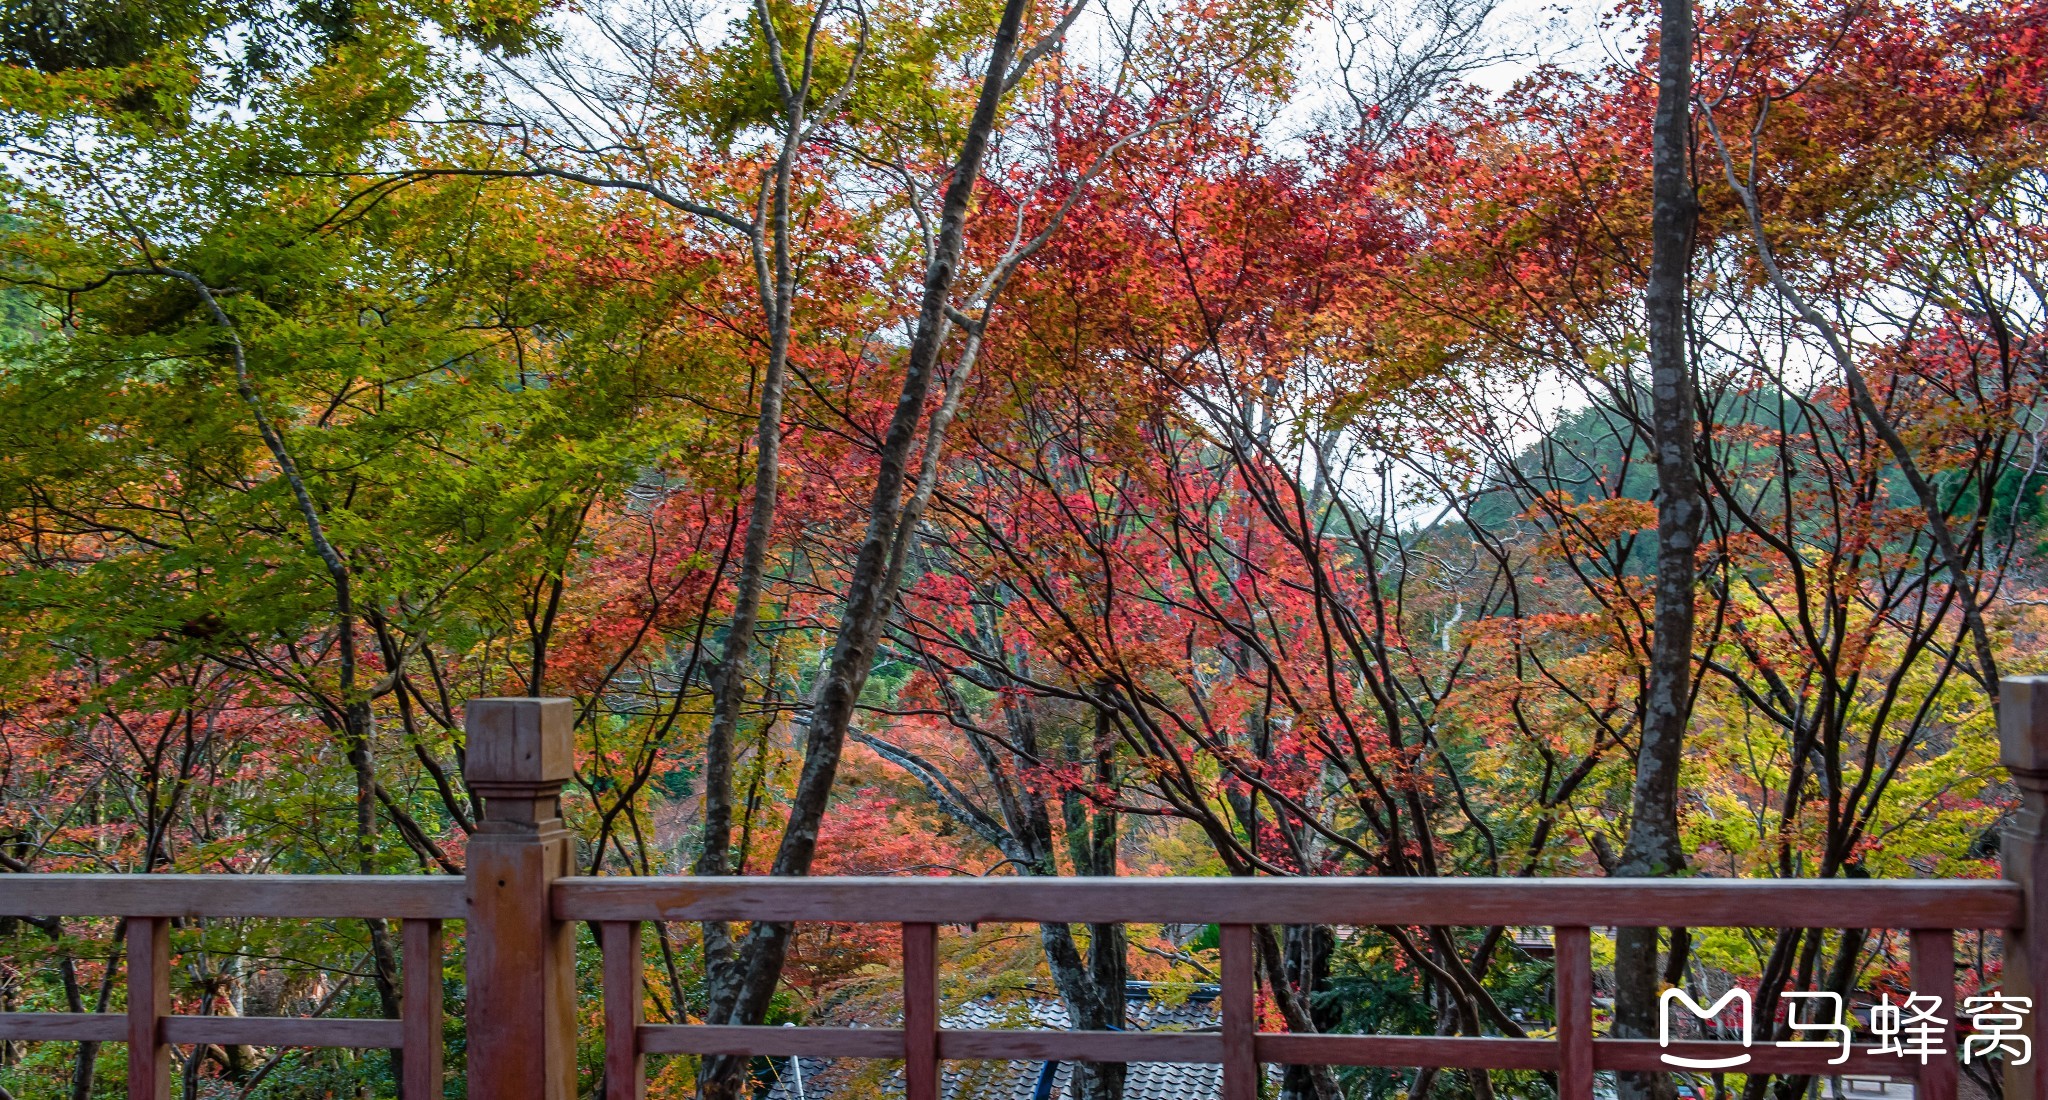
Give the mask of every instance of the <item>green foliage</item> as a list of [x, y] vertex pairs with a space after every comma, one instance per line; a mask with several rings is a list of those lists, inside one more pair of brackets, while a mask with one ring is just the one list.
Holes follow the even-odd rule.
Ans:
[[[1382, 931], [1356, 928], [1339, 941], [1329, 981], [1316, 1000], [1336, 1012], [1340, 1021], [1336, 1031], [1353, 1034], [1436, 1035], [1437, 1011], [1427, 979]], [[1529, 1031], [1542, 1031], [1552, 1017], [1551, 966], [1505, 944], [1484, 982], [1502, 1009]], [[1391, 1100], [1405, 1095], [1414, 1084], [1413, 1070], [1357, 1066], [1341, 1072], [1346, 1096], [1362, 1100]], [[1541, 1074], [1494, 1073], [1495, 1087], [1521, 1093], [1542, 1087]], [[1435, 1096], [1471, 1097], [1470, 1083], [1448, 1071], [1429, 1094]], [[1478, 941], [1475, 934], [1460, 937], [1467, 949]]]
[[[916, 159], [957, 145], [976, 89], [960, 76], [961, 62], [984, 45], [999, 16], [1002, 4], [987, 0], [959, 4], [896, 0], [868, 7], [863, 20], [841, 10], [817, 23], [813, 78], [805, 109], [817, 112], [845, 86], [847, 94], [836, 121], [884, 157]], [[726, 151], [759, 142], [781, 114], [782, 105], [758, 15], [751, 9], [734, 17], [721, 41], [693, 57], [670, 95], [679, 120]], [[772, 4], [777, 37], [795, 57], [812, 32], [813, 9], [801, 4]], [[855, 73], [856, 52], [862, 59]]]

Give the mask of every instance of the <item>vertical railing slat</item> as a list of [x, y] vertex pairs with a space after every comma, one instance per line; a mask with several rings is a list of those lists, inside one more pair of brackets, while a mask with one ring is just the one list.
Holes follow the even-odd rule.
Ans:
[[128, 1073], [127, 1090], [128, 1100], [171, 1100], [170, 1049], [161, 1039], [161, 1019], [170, 1013], [169, 920], [157, 917], [131, 917], [126, 920]]
[[1933, 1013], [1950, 1023], [1940, 1043], [1943, 1053], [1931, 1055], [1923, 1066], [1918, 1066], [1919, 1085], [1915, 1100], [1956, 1100], [1959, 1073], [1955, 1041], [1958, 1030], [1954, 1025], [1956, 1004], [1954, 932], [1942, 929], [1920, 929], [1911, 931], [1911, 972], [1913, 992], [1936, 997], [1941, 1002]]
[[938, 1100], [940, 1075], [937, 1045], [939, 1023], [936, 957], [936, 925], [929, 923], [905, 923], [902, 927], [904, 966], [904, 1004], [903, 1021], [906, 1100]]
[[603, 968], [604, 1088], [604, 1100], [641, 1100], [645, 1090], [645, 1060], [638, 1041], [643, 1014], [643, 965], [641, 923], [634, 921], [606, 921], [599, 925]]
[[402, 922], [402, 1071], [401, 1094], [403, 1100], [441, 1100], [443, 1093], [443, 933], [440, 920], [409, 919]]
[[1558, 1100], [1592, 1100], [1594, 1081], [1592, 1018], [1592, 993], [1591, 929], [1583, 926], [1559, 926], [1554, 931], [1554, 967], [1556, 1038], [1559, 1048]]
[[1222, 1042], [1223, 1087], [1221, 1100], [1258, 1100], [1255, 997], [1257, 962], [1252, 925], [1222, 925], [1220, 932], [1222, 978], [1220, 1027]]

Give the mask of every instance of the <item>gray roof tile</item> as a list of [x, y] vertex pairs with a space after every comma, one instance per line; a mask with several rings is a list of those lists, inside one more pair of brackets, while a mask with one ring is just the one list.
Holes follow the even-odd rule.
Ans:
[[[1043, 1066], [1036, 1062], [948, 1062], [942, 1069], [943, 1100], [1031, 1100]], [[1124, 1100], [1214, 1100], [1221, 1091], [1221, 1067], [1213, 1064], [1133, 1063], [1128, 1068]], [[959, 1029], [1038, 1028], [1065, 1031], [1069, 1021], [1064, 1003], [1055, 997], [1036, 997], [1021, 1001], [978, 1000], [958, 1007], [944, 1018], [944, 1027]], [[860, 1100], [872, 1089], [858, 1082], [863, 1064], [806, 1058], [801, 1060], [802, 1093], [799, 1097], [796, 1074], [788, 1059], [780, 1061], [767, 1100]], [[1219, 1020], [1214, 987], [1205, 988], [1178, 1005], [1169, 1007], [1153, 999], [1145, 986], [1134, 982], [1126, 1011], [1133, 1030], [1185, 1030], [1217, 1028]], [[1055, 1072], [1051, 1100], [1069, 1100], [1067, 1088], [1071, 1067], [1062, 1063]], [[879, 1098], [902, 1097], [901, 1071], [893, 1071], [880, 1083]]]

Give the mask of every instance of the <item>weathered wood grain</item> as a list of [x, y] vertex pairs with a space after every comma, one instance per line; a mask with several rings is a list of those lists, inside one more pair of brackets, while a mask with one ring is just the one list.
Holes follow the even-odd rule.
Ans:
[[1589, 928], [1584, 926], [1566, 926], [1555, 929], [1554, 990], [1558, 1067], [1558, 1100], [1592, 1100], [1594, 1084], [1592, 1014], [1592, 965]]
[[904, 1056], [904, 1034], [899, 1029], [833, 1028], [789, 1028], [769, 1026], [698, 1025], [643, 1025], [639, 1030], [639, 1048], [647, 1054], [717, 1054], [789, 1057], [898, 1059]]
[[576, 1100], [578, 1049], [574, 928], [550, 916], [546, 902], [553, 882], [571, 872], [574, 842], [560, 818], [560, 791], [568, 779], [574, 702], [560, 698], [471, 699], [465, 710], [469, 750], [493, 761], [483, 776], [470, 772], [471, 787], [484, 797], [482, 818], [466, 849], [465, 961], [471, 1012], [466, 1025], [468, 1095], [483, 1100]]
[[174, 1045], [203, 1044], [327, 1048], [392, 1049], [403, 1046], [404, 1028], [402, 1021], [385, 1019], [194, 1016], [166, 1016], [159, 1025], [164, 1042]]
[[459, 878], [436, 876], [278, 875], [195, 875], [11, 874], [0, 877], [0, 916], [46, 917], [101, 916], [288, 918], [345, 918], [460, 919], [465, 915], [465, 886]]
[[641, 1100], [645, 1087], [644, 1057], [638, 1046], [644, 1008], [642, 938], [640, 922], [608, 922], [598, 926], [603, 970], [604, 1100]]
[[442, 967], [443, 963], [443, 932], [439, 920], [406, 920], [402, 926], [402, 1063], [401, 1100], [441, 1100], [444, 1094], [443, 1009]]
[[[198, 1016], [159, 1015], [151, 1030], [165, 1046], [204, 1043], [231, 1045], [311, 1047], [397, 1048], [404, 1038], [402, 1021], [373, 1019]], [[16, 1041], [81, 1041], [126, 1042], [130, 1039], [128, 1015], [115, 1013], [0, 1013], [0, 1039]]]
[[2004, 881], [1904, 880], [1883, 881], [1528, 879], [1516, 880], [1359, 878], [1286, 879], [1142, 878], [668, 878], [570, 877], [557, 881], [552, 901], [559, 920], [740, 920], [968, 923], [1011, 921], [1109, 923], [1258, 923], [1283, 913], [1290, 923], [1494, 926], [1499, 925], [1765, 927], [2004, 928], [2019, 919], [2020, 889]]
[[161, 1032], [161, 1022], [171, 1009], [169, 969], [169, 921], [160, 917], [131, 917], [125, 923], [125, 944], [127, 955], [127, 1100], [171, 1100], [170, 1051]]
[[936, 926], [929, 923], [907, 923], [902, 926], [904, 1007], [903, 1018], [906, 1100], [938, 1100], [940, 1085], [938, 1042], [939, 1018], [936, 953]]
[[1258, 964], [1253, 927], [1247, 924], [1227, 924], [1220, 928], [1220, 948], [1222, 972], [1220, 999], [1220, 1047], [1223, 1069], [1221, 1100], [1258, 1100], [1259, 1076], [1255, 1035], [1257, 1024], [1255, 1010]]
[[63, 1013], [12, 1012], [0, 1014], [0, 1041], [82, 1041], [123, 1042], [127, 1035], [127, 1019], [123, 1013]]

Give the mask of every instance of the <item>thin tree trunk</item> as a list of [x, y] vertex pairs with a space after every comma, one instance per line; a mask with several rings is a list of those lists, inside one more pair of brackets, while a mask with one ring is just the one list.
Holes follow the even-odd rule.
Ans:
[[[1294, 985], [1289, 958], [1282, 940], [1284, 926], [1260, 925], [1255, 928], [1255, 943], [1268, 988], [1289, 1032], [1296, 1034], [1317, 1034], [1320, 1030], [1310, 1003], [1311, 989]], [[1301, 1066], [1288, 1068], [1300, 1071], [1295, 1095], [1306, 1100], [1342, 1100], [1333, 1068], [1329, 1066]], [[1290, 938], [1294, 933], [1289, 929], [1284, 934]]]
[[[1652, 640], [1643, 723], [1632, 794], [1630, 829], [1617, 872], [1629, 876], [1669, 875], [1686, 865], [1678, 823], [1678, 779], [1690, 703], [1696, 550], [1704, 507], [1695, 459], [1695, 389], [1688, 363], [1686, 289], [1697, 213], [1688, 166], [1693, 20], [1692, 0], [1661, 0], [1657, 104], [1653, 130], [1652, 253], [1645, 305], [1652, 381], [1652, 410], [1658, 490], [1657, 559]], [[1642, 1038], [1654, 1034], [1660, 993], [1659, 930], [1626, 927], [1617, 936], [1615, 1035]], [[1674, 1094], [1668, 1074], [1621, 1074], [1623, 1100], [1669, 1100]]]
[[[808, 873], [853, 713], [871, 669], [887, 609], [892, 608], [903, 562], [890, 553], [903, 511], [907, 468], [948, 324], [946, 312], [962, 255], [966, 217], [1010, 69], [1028, 0], [1005, 0], [979, 97], [942, 203], [939, 233], [927, 269], [917, 328], [906, 359], [901, 391], [884, 439], [869, 520], [848, 585], [844, 612], [829, 664], [813, 692], [806, 728], [804, 763], [771, 873], [780, 877]], [[740, 945], [729, 973], [713, 992], [712, 1018], [718, 1022], [756, 1024], [763, 1018], [783, 968], [792, 932], [788, 924], [755, 924]], [[745, 1059], [707, 1058], [700, 1074], [700, 1093], [708, 1100], [729, 1100], [739, 1095], [745, 1082]]]
[[[1337, 1005], [1317, 1002], [1314, 997], [1328, 984], [1336, 943], [1334, 931], [1329, 925], [1289, 925], [1283, 930], [1286, 980], [1310, 997], [1309, 1010], [1318, 1033], [1333, 1033], [1341, 1022], [1341, 1013]], [[1281, 1100], [1317, 1100], [1317, 1076], [1312, 1066], [1290, 1065], [1283, 1069], [1280, 1094]]]
[[[90, 1100], [94, 1090], [97, 1058], [101, 1045], [98, 1041], [79, 1042], [72, 1074], [70, 1100]], [[115, 949], [104, 970], [92, 1011], [103, 1013], [107, 1011], [116, 975], [120, 973], [125, 939], [125, 921], [115, 928]], [[72, 959], [67, 955], [65, 959], [68, 999], [73, 1012], [86, 1011], [79, 1001]]]
[[[338, 676], [337, 691], [344, 744], [357, 781], [356, 820], [359, 874], [376, 874], [376, 778], [374, 756], [375, 717], [371, 702], [372, 691], [359, 688], [356, 646], [357, 612], [353, 604], [352, 571], [346, 559], [327, 536], [320, 511], [281, 433], [266, 413], [251, 374], [240, 334], [206, 281], [189, 272], [159, 267], [152, 272], [180, 279], [197, 291], [216, 325], [229, 340], [238, 393], [254, 419], [260, 435], [291, 490], [306, 528], [309, 543], [327, 572], [333, 587], [337, 635]], [[382, 1011], [388, 1019], [398, 1017], [397, 953], [384, 920], [366, 920], [373, 959], [373, 976]], [[400, 1053], [391, 1053], [394, 1076], [400, 1071]], [[389, 673], [394, 682], [401, 669], [395, 665]]]
[[[704, 780], [704, 825], [693, 873], [700, 875], [729, 874], [728, 854], [731, 845], [735, 741], [746, 688], [745, 668], [753, 646], [776, 511], [779, 485], [779, 452], [794, 282], [789, 245], [791, 181], [803, 119], [800, 107], [793, 111], [770, 189], [769, 236], [772, 274], [761, 282], [770, 343], [757, 412], [753, 493], [736, 585], [734, 607], [712, 682], [713, 713], [707, 734]], [[704, 926], [707, 968], [729, 965], [732, 946], [726, 924], [711, 923]]]
[[[1085, 985], [1092, 998], [1067, 997], [1078, 1027], [1093, 1030], [1123, 1030], [1129, 1025], [1126, 1016], [1127, 946], [1124, 926], [1112, 923], [1088, 925], [1089, 943]], [[1117, 874], [1119, 820], [1115, 810], [1105, 807], [1090, 808], [1088, 796], [1070, 789], [1063, 793], [1062, 810], [1071, 861], [1078, 875], [1107, 878]], [[1122, 1100], [1128, 1070], [1124, 1063], [1075, 1063], [1070, 1091], [1076, 1100]], [[1108, 789], [1115, 783], [1112, 731], [1107, 710], [1098, 708], [1088, 757], [1092, 757], [1093, 778], [1098, 787]], [[1068, 737], [1066, 759], [1077, 763], [1084, 758], [1081, 739], [1075, 730]]]

